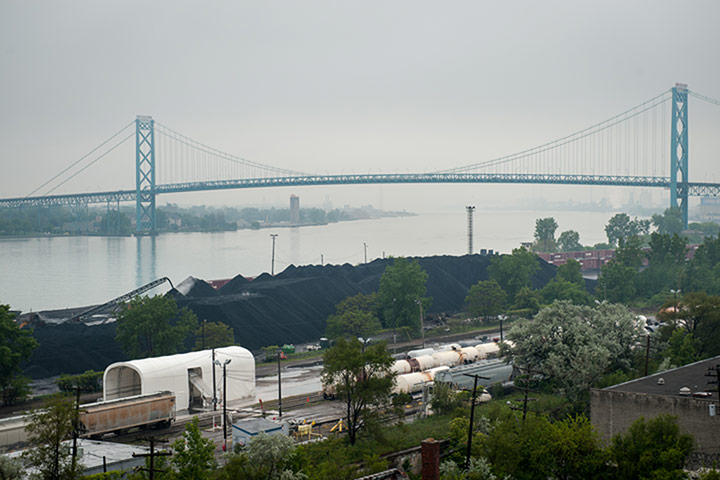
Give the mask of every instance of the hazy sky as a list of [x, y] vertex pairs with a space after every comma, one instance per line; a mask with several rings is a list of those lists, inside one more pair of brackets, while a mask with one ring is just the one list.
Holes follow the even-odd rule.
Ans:
[[[430, 171], [491, 159], [552, 140], [613, 116], [684, 81], [696, 92], [720, 99], [720, 3], [716, 1], [515, 1], [505, 2], [465, 1], [239, 1], [217, 2], [158, 1], [41, 1], [5, 0], [0, 3], [0, 197], [23, 196], [143, 113], [201, 142], [260, 163], [309, 172]], [[321, 202], [328, 195], [334, 204], [371, 203], [387, 208], [424, 209], [436, 201], [444, 206], [491, 203], [527, 195], [584, 200], [622, 196], [608, 189], [478, 185], [472, 186], [388, 186], [255, 190], [162, 197], [158, 203], [286, 203], [291, 192], [301, 196], [304, 205]], [[691, 99], [691, 164], [710, 181], [719, 159], [720, 107], [703, 106]], [[134, 187], [134, 156], [131, 148], [111, 158], [105, 168], [92, 169], [62, 191]]]

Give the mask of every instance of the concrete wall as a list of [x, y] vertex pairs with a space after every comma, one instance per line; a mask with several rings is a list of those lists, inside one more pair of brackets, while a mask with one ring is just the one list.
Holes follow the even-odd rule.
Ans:
[[609, 442], [610, 438], [619, 433], [624, 433], [634, 421], [641, 417], [648, 419], [656, 417], [662, 414], [668, 414], [678, 417], [678, 423], [682, 431], [692, 435], [695, 439], [695, 451], [706, 453], [720, 453], [720, 416], [709, 417], [709, 406], [714, 401], [687, 397], [678, 397], [594, 389], [590, 391], [591, 422], [600, 434], [604, 441]]

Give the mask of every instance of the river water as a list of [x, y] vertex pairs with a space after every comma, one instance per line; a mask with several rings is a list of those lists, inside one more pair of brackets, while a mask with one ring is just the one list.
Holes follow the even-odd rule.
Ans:
[[[167, 276], [176, 284], [189, 276], [208, 280], [230, 278], [238, 274], [256, 276], [271, 269], [271, 233], [276, 233], [275, 272], [279, 272], [289, 265], [321, 264], [321, 254], [325, 264], [362, 263], [367, 243], [367, 261], [386, 255], [401, 256], [464, 255], [468, 250], [467, 217], [463, 209], [449, 211], [424, 213], [414, 216], [343, 222], [322, 226], [244, 230], [234, 232], [165, 234], [155, 237], [69, 237], [13, 238], [0, 239], [0, 304], [9, 304], [12, 309], [25, 311], [74, 307], [102, 303], [160, 277]], [[569, 211], [549, 212], [496, 210], [483, 211], [477, 210], [474, 217], [474, 249], [476, 253], [482, 248], [508, 253], [522, 242], [532, 241], [535, 219], [552, 215], [559, 225], [557, 233], [570, 229], [578, 231], [583, 245], [606, 241], [604, 226], [615, 212], [583, 212]], [[161, 293], [167, 290], [167, 285], [149, 293]]]

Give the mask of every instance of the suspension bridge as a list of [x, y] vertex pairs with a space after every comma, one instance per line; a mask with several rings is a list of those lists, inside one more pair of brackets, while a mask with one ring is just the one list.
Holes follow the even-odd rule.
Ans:
[[[136, 234], [153, 234], [156, 230], [156, 197], [163, 194], [231, 189], [295, 186], [370, 184], [488, 183], [591, 185], [664, 188], [670, 191], [669, 207], [679, 207], [686, 227], [688, 223], [688, 200], [690, 196], [720, 196], [720, 183], [689, 181], [689, 144], [688, 102], [690, 97], [720, 107], [719, 101], [692, 91], [681, 83], [673, 88], [609, 119], [551, 142], [507, 156], [431, 173], [319, 175], [268, 166], [226, 153], [194, 140], [146, 116], [139, 116], [97, 147], [24, 197], [0, 199], [0, 208], [65, 205], [80, 209], [92, 204], [118, 205], [122, 202], [136, 202]], [[111, 152], [135, 137], [135, 188], [87, 193], [53, 194], [58, 188], [102, 161]]]

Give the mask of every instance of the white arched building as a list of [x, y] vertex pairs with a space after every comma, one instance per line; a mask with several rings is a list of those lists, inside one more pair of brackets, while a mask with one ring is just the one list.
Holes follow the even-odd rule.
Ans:
[[227, 403], [230, 404], [238, 400], [255, 396], [255, 364], [253, 355], [247, 349], [237, 346], [230, 346], [214, 349], [215, 363], [213, 361], [213, 351], [209, 350], [113, 363], [105, 369], [103, 380], [103, 397], [105, 401], [161, 391], [169, 391], [175, 394], [177, 409], [182, 411], [191, 408], [211, 408], [213, 401], [213, 367], [215, 375], [215, 390], [218, 406], [223, 402], [223, 364], [226, 363]]

